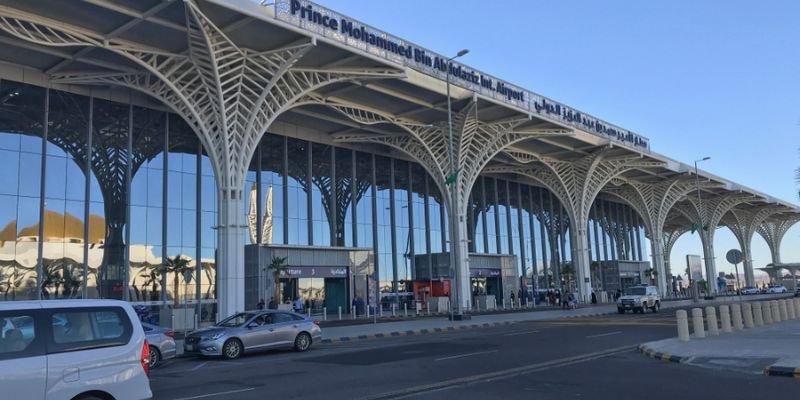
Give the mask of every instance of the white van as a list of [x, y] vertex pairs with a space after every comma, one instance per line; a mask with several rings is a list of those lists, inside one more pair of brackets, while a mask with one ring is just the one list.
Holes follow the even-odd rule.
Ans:
[[152, 397], [148, 375], [148, 345], [142, 328], [132, 307], [126, 302], [110, 300], [53, 300], [39, 301], [0, 302], [0, 384], [0, 398], [9, 399], [107, 400], [148, 399]]

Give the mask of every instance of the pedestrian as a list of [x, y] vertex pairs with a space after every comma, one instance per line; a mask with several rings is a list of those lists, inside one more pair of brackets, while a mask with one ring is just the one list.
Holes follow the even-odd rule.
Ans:
[[597, 299], [596, 295], [594, 291], [592, 291], [591, 296], [591, 304], [597, 304]]
[[257, 309], [259, 310], [263, 310], [265, 305], [264, 299], [262, 298], [257, 304]]
[[615, 296], [615, 301], [619, 299], [622, 296], [622, 292], [620, 288], [617, 288]]
[[567, 292], [565, 292], [563, 296], [561, 298], [561, 308], [563, 309], [567, 309], [569, 306], [569, 298], [571, 295], [571, 293]]
[[294, 312], [302, 314], [303, 312], [303, 304], [302, 300], [298, 297], [297, 297], [294, 303]]
[[268, 309], [272, 310], [276, 310], [278, 307], [274, 297], [271, 297], [269, 302], [268, 305]]

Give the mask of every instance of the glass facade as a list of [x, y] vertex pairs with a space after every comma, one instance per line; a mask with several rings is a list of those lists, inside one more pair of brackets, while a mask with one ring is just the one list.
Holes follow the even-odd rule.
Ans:
[[[80, 298], [112, 298], [153, 305], [175, 302], [197, 308], [202, 319], [213, 320], [216, 238], [213, 228], [216, 220], [216, 186], [210, 164], [191, 128], [176, 116], [162, 111], [2, 79], [0, 86], [0, 205], [0, 288], [4, 300]], [[187, 258], [189, 271], [177, 276], [175, 272], [163, 268], [165, 257]], [[189, 284], [185, 283], [186, 274], [193, 275]]]
[[[47, 298], [117, 298], [145, 304], [190, 304], [200, 312], [200, 319], [214, 319], [217, 191], [210, 160], [191, 128], [180, 118], [168, 112], [4, 80], [0, 82], [0, 180], [0, 293], [4, 300]], [[375, 255], [374, 289], [380, 292], [382, 302], [398, 302], [415, 294], [417, 282], [432, 276], [418, 277], [416, 264], [423, 255], [432, 266], [433, 255], [449, 251], [446, 211], [437, 180], [416, 162], [268, 133], [263, 136], [251, 162], [245, 185], [245, 210], [250, 243], [370, 248]], [[570, 223], [563, 207], [549, 190], [512, 180], [487, 176], [478, 178], [470, 193], [467, 224], [469, 252], [479, 254], [516, 256], [512, 272], [525, 288], [557, 287], [564, 282], [562, 271], [571, 262]], [[587, 227], [594, 278], [598, 281], [594, 263], [612, 260], [648, 260], [649, 246], [641, 219], [628, 205], [598, 199], [592, 207]], [[161, 266], [177, 256], [188, 259], [188, 270], [179, 274]]]

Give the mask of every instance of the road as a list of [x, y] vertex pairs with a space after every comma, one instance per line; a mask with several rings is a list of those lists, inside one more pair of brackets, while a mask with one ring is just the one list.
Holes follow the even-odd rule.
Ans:
[[648, 358], [634, 350], [639, 343], [670, 337], [675, 334], [673, 312], [656, 314], [636, 315], [627, 314], [592, 318], [549, 320], [434, 334], [319, 345], [304, 354], [281, 351], [246, 356], [234, 361], [195, 358], [171, 360], [152, 372], [151, 385], [156, 399], [179, 400], [208, 399], [436, 399], [449, 398], [468, 399], [517, 398], [555, 399], [580, 398], [603, 399], [673, 399], [677, 397], [700, 398], [755, 398], [764, 394], [794, 396], [798, 388], [794, 380], [760, 376], [757, 370], [725, 370], [663, 362]]

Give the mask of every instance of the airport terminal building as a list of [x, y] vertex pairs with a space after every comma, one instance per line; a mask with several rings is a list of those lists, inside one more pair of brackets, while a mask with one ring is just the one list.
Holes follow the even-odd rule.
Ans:
[[704, 250], [703, 280], [716, 281], [713, 241], [716, 228], [731, 228], [743, 250], [747, 284], [754, 283], [749, 243], [756, 231], [766, 239], [776, 264], [783, 235], [800, 217], [799, 207], [705, 172], [656, 152], [649, 139], [550, 99], [308, 1], [282, 0], [266, 3], [244, 0], [88, 0], [83, 3], [0, 0], [0, 296], [5, 300], [83, 298], [118, 298], [141, 304], [193, 309], [198, 320], [212, 320], [254, 307], [260, 299], [301, 300], [314, 311], [362, 304], [374, 309], [446, 298], [457, 312], [531, 296], [541, 289], [570, 290], [586, 301], [593, 293], [651, 281], [666, 295], [673, 291], [672, 275], [684, 274], [684, 266], [668, 266], [671, 247], [682, 234], [696, 229]]

